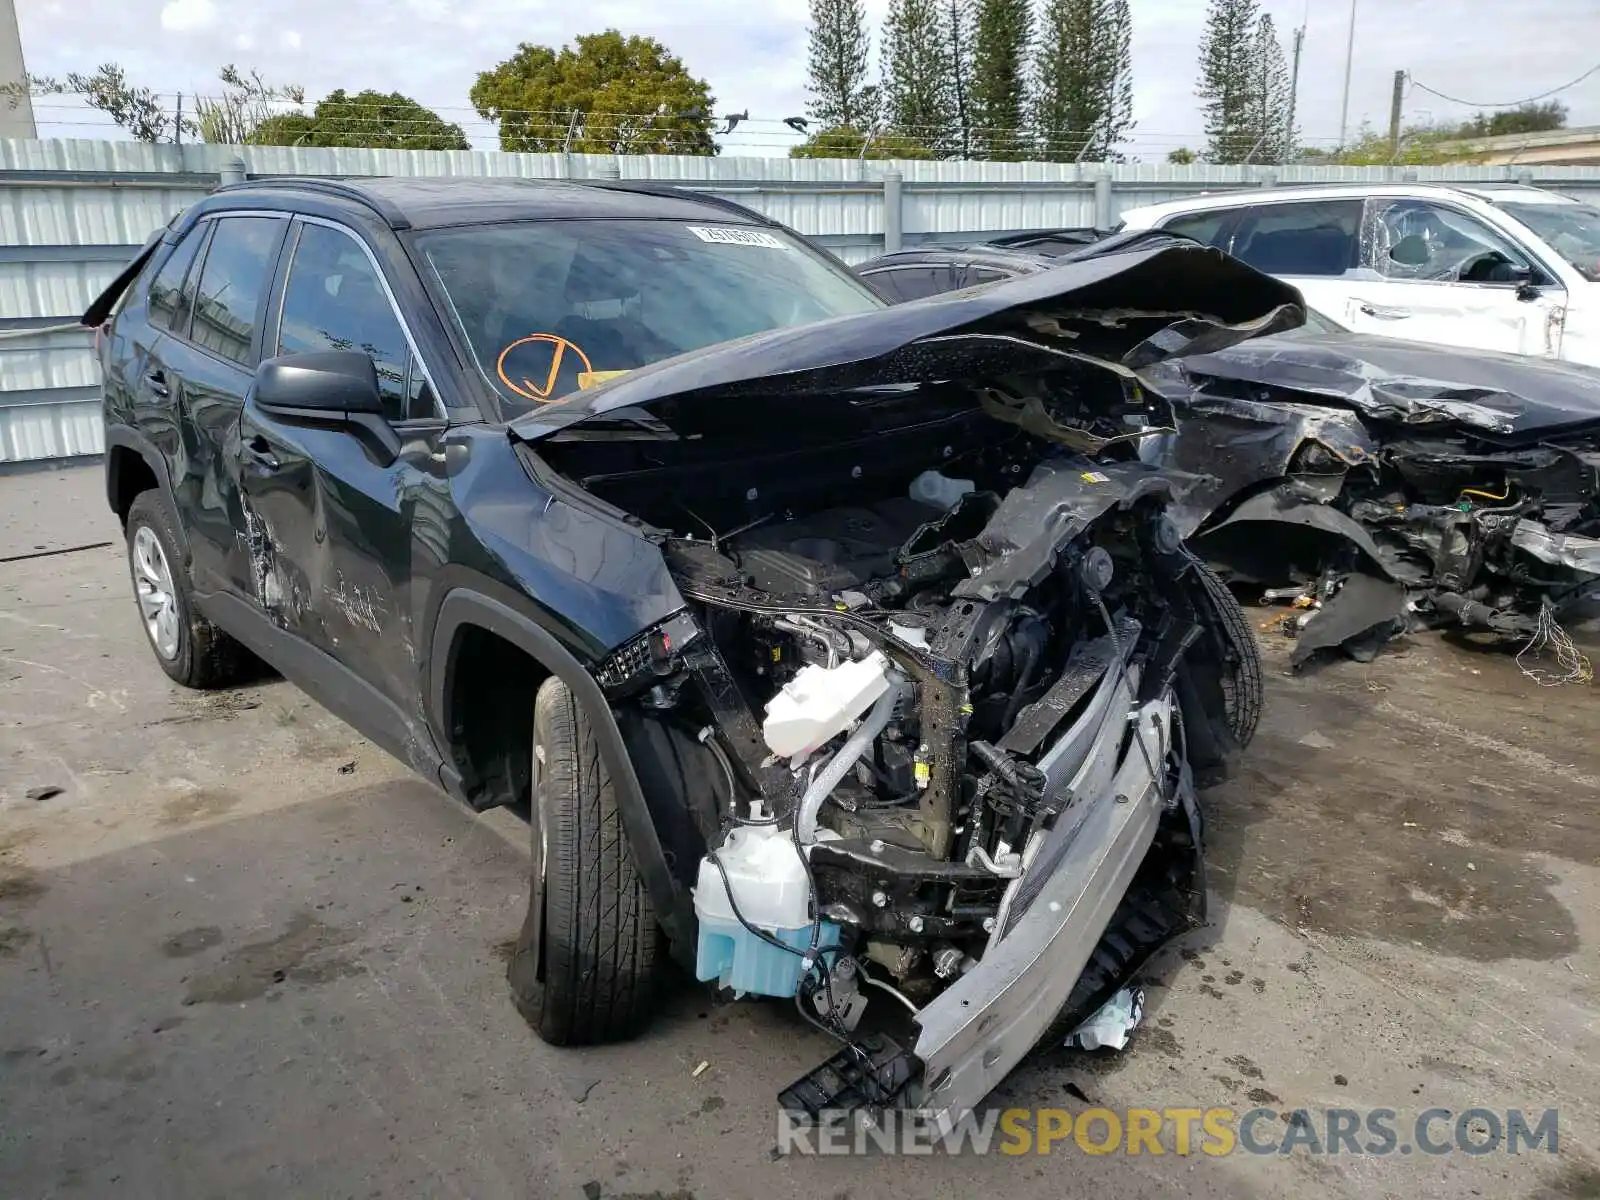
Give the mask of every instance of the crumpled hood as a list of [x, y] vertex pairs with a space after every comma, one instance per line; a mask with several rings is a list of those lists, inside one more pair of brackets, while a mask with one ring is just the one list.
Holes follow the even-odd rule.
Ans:
[[1039, 374], [1086, 362], [1130, 375], [1175, 356], [1215, 351], [1252, 337], [1294, 328], [1305, 320], [1299, 291], [1211, 248], [1162, 234], [1139, 233], [1115, 236], [1062, 259], [1059, 267], [993, 286], [949, 293], [872, 312], [771, 331], [668, 359], [543, 406], [510, 423], [517, 439], [532, 442], [574, 424], [623, 409], [647, 409], [664, 401], [823, 393], [873, 386], [956, 380], [980, 387], [1014, 376]]
[[1160, 367], [1157, 385], [1181, 380], [1183, 387], [1203, 387], [1209, 380], [1234, 381], [1294, 392], [1295, 396], [1273, 395], [1271, 399], [1305, 401], [1321, 396], [1373, 418], [1416, 426], [1445, 424], [1464, 428], [1484, 440], [1512, 444], [1600, 426], [1600, 371], [1555, 360], [1416, 343], [1353, 333], [1319, 334], [1296, 332], [1234, 346]]

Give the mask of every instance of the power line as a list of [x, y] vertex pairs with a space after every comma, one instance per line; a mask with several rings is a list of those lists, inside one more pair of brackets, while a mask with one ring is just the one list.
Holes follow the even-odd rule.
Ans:
[[1550, 90], [1521, 100], [1502, 102], [1493, 102], [1471, 101], [1448, 95], [1413, 79], [1412, 86], [1447, 101], [1477, 108], [1493, 109], [1502, 108], [1512, 108], [1546, 99], [1579, 84], [1600, 71], [1600, 64], [1596, 64], [1572, 81]]

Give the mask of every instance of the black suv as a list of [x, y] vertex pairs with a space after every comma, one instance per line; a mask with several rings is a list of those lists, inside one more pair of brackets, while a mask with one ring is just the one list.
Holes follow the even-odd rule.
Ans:
[[[1216, 777], [1254, 727], [1261, 688], [1254, 643], [1230, 597], [1186, 552], [1165, 512], [1173, 481], [1132, 454], [1129, 431], [1151, 418], [1129, 372], [1200, 342], [1212, 347], [1297, 320], [1298, 294], [1218, 253], [1175, 238], [1099, 243], [1076, 268], [926, 303], [888, 307], [839, 263], [787, 230], [731, 202], [663, 187], [514, 181], [274, 179], [222, 189], [173, 220], [89, 311], [104, 369], [108, 499], [125, 525], [138, 604], [158, 662], [180, 684], [222, 686], [257, 656], [470, 806], [529, 803], [534, 864], [529, 909], [510, 972], [516, 1004], [543, 1037], [562, 1044], [627, 1037], [645, 1020], [666, 957], [739, 993], [780, 996], [845, 1045], [833, 1069], [802, 1080], [784, 1102], [810, 1112], [848, 1101], [914, 1104], [944, 1115], [976, 1103], [1049, 1027], [1093, 1012], [1135, 965], [1203, 907], [1197, 787]], [[886, 986], [915, 1011], [916, 1036], [856, 1030], [862, 1007]]]

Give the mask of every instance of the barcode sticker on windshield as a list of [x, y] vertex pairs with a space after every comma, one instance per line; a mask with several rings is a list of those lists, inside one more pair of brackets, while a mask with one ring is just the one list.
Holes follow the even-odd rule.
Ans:
[[728, 227], [708, 227], [688, 226], [689, 231], [702, 241], [712, 243], [759, 247], [786, 251], [787, 247], [784, 242], [772, 234], [756, 230]]

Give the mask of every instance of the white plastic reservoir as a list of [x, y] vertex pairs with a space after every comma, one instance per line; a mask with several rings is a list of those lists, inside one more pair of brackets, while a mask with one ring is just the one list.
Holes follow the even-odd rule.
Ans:
[[849, 727], [889, 689], [888, 660], [882, 652], [876, 650], [863, 660], [843, 662], [832, 668], [808, 664], [767, 704], [762, 737], [776, 756], [790, 758], [807, 755]]
[[[735, 915], [721, 874], [709, 857], [702, 859], [693, 898], [699, 925], [696, 974], [701, 981], [713, 979], [738, 993], [788, 997], [796, 993], [803, 966], [802, 955], [810, 949], [813, 926], [809, 913], [809, 883], [796, 846], [788, 830], [771, 825], [744, 825], [732, 829], [718, 852], [739, 909], [747, 921], [795, 950], [791, 952], [768, 944], [745, 927]], [[832, 922], [822, 922], [818, 946], [837, 945], [840, 931]], [[838, 836], [823, 829], [820, 839]]]

